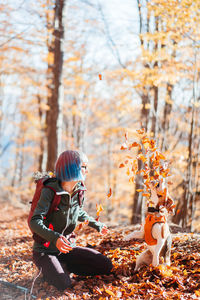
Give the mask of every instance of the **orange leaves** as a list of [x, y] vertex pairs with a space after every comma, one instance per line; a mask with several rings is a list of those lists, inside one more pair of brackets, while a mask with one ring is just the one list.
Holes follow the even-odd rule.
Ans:
[[142, 193], [143, 196], [149, 198], [150, 197], [150, 193]]
[[109, 191], [107, 195], [108, 198], [111, 197], [112, 193], [112, 189], [110, 188], [109, 187]]
[[143, 163], [147, 161], [147, 158], [141, 153], [139, 154], [138, 154], [136, 158], [142, 161]]
[[140, 151], [141, 149], [141, 145], [139, 143], [135, 142], [133, 142], [133, 143], [129, 145], [129, 150], [131, 150], [131, 148], [138, 147], [139, 147]]
[[162, 264], [157, 267], [160, 272], [161, 272], [162, 276], [167, 277], [172, 277], [173, 276], [172, 269], [171, 271], [170, 267], [166, 266]]
[[[125, 142], [121, 145], [121, 150], [130, 152], [130, 155], [126, 155], [124, 162], [120, 163], [119, 168], [126, 168], [126, 174], [128, 175], [130, 183], [135, 183], [135, 176], [141, 176], [143, 179], [144, 189], [136, 190], [143, 193], [141, 194], [149, 200], [150, 196], [150, 186], [152, 183], [155, 188], [160, 180], [162, 183], [164, 179], [170, 176], [170, 171], [166, 164], [166, 158], [156, 146], [156, 141], [148, 137], [146, 132], [144, 128], [142, 129], [136, 130], [139, 141], [129, 142], [127, 132], [125, 135]], [[167, 192], [165, 189], [162, 193], [163, 198], [166, 198]], [[135, 148], [136, 148], [139, 153], [135, 154]]]
[[125, 164], [123, 163], [122, 162], [119, 166], [119, 168], [121, 168], [125, 167]]
[[145, 133], [145, 128], [140, 129], [135, 131], [140, 135], [146, 134]]
[[126, 143], [123, 143], [121, 146], [120, 150], [124, 150], [128, 149], [128, 147]]
[[105, 289], [105, 292], [109, 295], [113, 297], [115, 297], [115, 295], [111, 290]]
[[[135, 273], [133, 269], [137, 257], [145, 248], [143, 241], [124, 242], [123, 237], [123, 230], [128, 234], [134, 229], [129, 226], [117, 227], [112, 226], [109, 231], [109, 234], [103, 237], [97, 234], [95, 230], [84, 229], [77, 235], [77, 245], [84, 247], [89, 244], [90, 245], [111, 259], [113, 266], [112, 274], [109, 275], [89, 276], [79, 279], [73, 289], [70, 289], [62, 295], [57, 289], [38, 278], [35, 283], [33, 293], [37, 299], [76, 299], [97, 299], [101, 300], [110, 299], [178, 299], [199, 299], [200, 295], [199, 290], [200, 261], [199, 244], [199, 238], [198, 234], [184, 233], [173, 235], [173, 247], [171, 257], [171, 266], [159, 266], [155, 268], [151, 266], [146, 266], [142, 268]], [[20, 286], [26, 286], [32, 281], [33, 273], [38, 273], [36, 266], [32, 262], [32, 241], [30, 232], [26, 228], [26, 217], [23, 210], [14, 208], [11, 205], [2, 209], [1, 228], [0, 232], [1, 248], [1, 260], [0, 271], [3, 276], [2, 280], [10, 282]], [[1, 294], [2, 298], [8, 299], [24, 299], [23, 293], [19, 294], [19, 290], [1, 286]], [[76, 275], [72, 275], [73, 279], [77, 279]], [[10, 237], [5, 240], [5, 235]]]
[[157, 192], [158, 195], [164, 198], [166, 198], [167, 194], [167, 190], [165, 187], [164, 190], [160, 191]]
[[136, 175], [136, 173], [138, 170], [138, 161], [136, 159], [132, 161], [132, 170]]
[[103, 208], [101, 204], [96, 204], [96, 210], [97, 210], [96, 215], [96, 217], [97, 215], [96, 220], [99, 221], [100, 215], [100, 214], [103, 210]]
[[75, 231], [78, 231], [82, 229], [83, 227], [88, 225], [89, 223], [88, 219], [87, 221], [86, 219], [85, 221], [81, 223], [76, 226]]
[[97, 75], [99, 76], [99, 80], [102, 80], [102, 74]]

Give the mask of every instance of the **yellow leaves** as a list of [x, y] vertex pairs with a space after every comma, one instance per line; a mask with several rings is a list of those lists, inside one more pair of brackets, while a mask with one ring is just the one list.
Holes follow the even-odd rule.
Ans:
[[52, 52], [48, 52], [47, 58], [47, 62], [49, 65], [53, 65], [54, 63], [54, 53]]
[[180, 254], [176, 252], [174, 252], [173, 255], [174, 259], [176, 259]]
[[149, 198], [150, 197], [150, 193], [142, 193], [143, 196]]
[[147, 158], [141, 153], [137, 155], [137, 159], [142, 160], [143, 163], [147, 161]]
[[161, 159], [165, 160], [166, 159], [164, 155], [160, 152], [156, 152], [156, 157], [157, 159]]
[[135, 178], [134, 177], [130, 177], [129, 179], [129, 183], [134, 183]]
[[200, 297], [200, 290], [195, 290], [195, 295], [198, 297]]
[[75, 85], [79, 87], [84, 85], [88, 85], [88, 82], [83, 79], [84, 78], [78, 75], [76, 75], [75, 80]]
[[105, 292], [110, 295], [110, 296], [115, 297], [115, 295], [111, 290], [105, 289]]
[[66, 63], [75, 62], [80, 60], [80, 57], [76, 56], [72, 56], [74, 57], [70, 57], [70, 58], [66, 60]]
[[143, 128], [135, 131], [140, 135], [144, 135], [145, 133], [145, 129]]
[[23, 52], [26, 51], [22, 48], [16, 46], [12, 46], [12, 49], [18, 52]]
[[[162, 154], [156, 146], [156, 141], [148, 137], [146, 133], [144, 128], [142, 129], [136, 130], [140, 142], [135, 141], [131, 143], [128, 140], [128, 136], [129, 135], [125, 134], [125, 143], [121, 147], [122, 150], [126, 150], [131, 151], [134, 147], [138, 147], [138, 154], [126, 155], [124, 162], [119, 165], [120, 169], [126, 167], [126, 173], [129, 178], [129, 183], [134, 183], [137, 175], [142, 177], [143, 181], [144, 189], [137, 189], [136, 192], [141, 192], [143, 197], [146, 197], [148, 200], [148, 204], [150, 204], [149, 200], [151, 196], [151, 188], [152, 184], [155, 188], [158, 184], [158, 182], [163, 182], [163, 179], [170, 176], [170, 171], [167, 167], [166, 158], [164, 154]], [[167, 193], [167, 188], [162, 189], [159, 193], [162, 197], [163, 204], [169, 212]], [[138, 164], [140, 160], [142, 163]]]
[[97, 212], [96, 215], [99, 216], [101, 211], [103, 211], [103, 208], [101, 204], [97, 205], [99, 204], [96, 204], [96, 208]]
[[[99, 221], [100, 215], [100, 213], [104, 210], [101, 204], [96, 204], [96, 210], [97, 210], [96, 215], [96, 217], [97, 215], [96, 220]], [[111, 196], [110, 194], [109, 198]]]
[[157, 267], [161, 273], [163, 277], [172, 277], [173, 275], [173, 273], [169, 266], [166, 266], [162, 264], [163, 265], [160, 265]]
[[188, 273], [186, 269], [183, 270], [183, 275], [186, 276], [188, 275]]
[[50, 109], [48, 105], [42, 102], [41, 102], [39, 106], [41, 107], [39, 108], [45, 111], [48, 111]]
[[132, 163], [132, 171], [136, 174], [138, 170], [138, 162], [135, 158]]

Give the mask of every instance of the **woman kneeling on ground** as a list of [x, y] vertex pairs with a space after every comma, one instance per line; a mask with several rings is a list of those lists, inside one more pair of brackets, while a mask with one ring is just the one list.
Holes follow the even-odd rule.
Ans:
[[[88, 225], [96, 229], [102, 234], [106, 234], [108, 231], [107, 227], [101, 222], [97, 222], [94, 218], [89, 216], [83, 209], [84, 195], [85, 188], [83, 183], [87, 173], [87, 158], [85, 154], [70, 150], [62, 153], [57, 160], [55, 167], [55, 177], [45, 180], [39, 200], [30, 222], [30, 226], [35, 236], [39, 237], [39, 239], [35, 238], [33, 249], [33, 261], [39, 269], [41, 269], [45, 280], [50, 284], [55, 286], [59, 290], [63, 291], [67, 288], [72, 287], [72, 282], [69, 275], [71, 273], [84, 276], [102, 275], [103, 274], [107, 275], [111, 273], [112, 265], [110, 259], [95, 250], [89, 248], [76, 246], [75, 241], [73, 236], [70, 237], [77, 224], [78, 221], [83, 222], [88, 219]], [[56, 209], [51, 214], [47, 216], [50, 207], [55, 195], [55, 190], [57, 195], [60, 195], [60, 201]]]

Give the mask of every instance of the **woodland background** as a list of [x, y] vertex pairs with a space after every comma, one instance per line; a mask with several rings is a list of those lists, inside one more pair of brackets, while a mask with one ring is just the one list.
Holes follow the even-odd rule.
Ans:
[[[176, 203], [176, 213], [171, 221], [190, 231], [200, 231], [199, 219], [200, 211], [200, 184], [199, 180], [200, 150], [200, 6], [199, 0], [123, 0], [106, 1], [102, 0], [40, 0], [34, 1], [14, 0], [1, 1], [0, 8], [0, 163], [1, 204], [23, 205], [28, 208], [35, 187], [32, 178], [32, 173], [36, 171], [53, 170], [57, 155], [66, 149], [80, 149], [89, 156], [89, 172], [86, 184], [88, 189], [87, 210], [95, 213], [97, 203], [104, 204], [104, 219], [113, 223], [137, 223], [141, 221], [142, 197], [136, 190], [141, 186], [141, 178], [137, 178], [136, 183], [130, 183], [125, 169], [119, 168], [125, 154], [120, 149], [126, 132], [134, 142], [136, 129], [145, 128], [151, 138], [156, 140], [157, 145], [170, 162], [172, 186], [170, 192]], [[107, 198], [107, 191], [112, 188], [112, 196]]]

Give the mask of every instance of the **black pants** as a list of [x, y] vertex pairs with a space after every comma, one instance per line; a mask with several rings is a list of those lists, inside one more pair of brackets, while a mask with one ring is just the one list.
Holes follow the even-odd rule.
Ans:
[[42, 272], [45, 280], [50, 284], [54, 286], [60, 290], [64, 290], [71, 286], [71, 280], [68, 273], [73, 273], [78, 275], [87, 276], [109, 274], [112, 268], [111, 260], [97, 251], [89, 248], [79, 247], [74, 247], [69, 253], [65, 254], [61, 253], [60, 255], [53, 255], [35, 252], [33, 252], [33, 261], [39, 269], [42, 268]]

